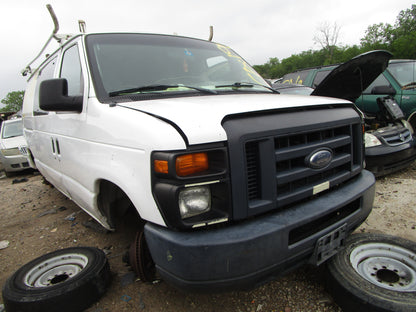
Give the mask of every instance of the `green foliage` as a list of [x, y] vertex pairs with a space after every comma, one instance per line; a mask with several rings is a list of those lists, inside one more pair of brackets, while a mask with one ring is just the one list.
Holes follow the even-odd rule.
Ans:
[[362, 53], [374, 50], [386, 50], [391, 51], [395, 59], [405, 58], [416, 59], [416, 5], [412, 5], [410, 9], [402, 10], [397, 17], [394, 26], [387, 23], [382, 23], [371, 25], [367, 28], [365, 35], [360, 41], [360, 45], [348, 46], [341, 47], [337, 46], [330, 46], [332, 54], [328, 54], [328, 47], [322, 49], [317, 51], [311, 50], [293, 55], [280, 61], [276, 58], [270, 58], [266, 64], [253, 66], [264, 78], [278, 78], [288, 73], [301, 69], [318, 66], [342, 63]]
[[11, 91], [13, 92], [9, 92], [5, 98], [1, 100], [1, 103], [5, 105], [4, 107], [0, 109], [0, 112], [17, 112], [22, 109], [24, 95], [24, 91]]
[[371, 50], [384, 48], [388, 47], [391, 43], [393, 39], [393, 27], [389, 24], [380, 23], [372, 25], [367, 28], [365, 36], [361, 40], [361, 47]]

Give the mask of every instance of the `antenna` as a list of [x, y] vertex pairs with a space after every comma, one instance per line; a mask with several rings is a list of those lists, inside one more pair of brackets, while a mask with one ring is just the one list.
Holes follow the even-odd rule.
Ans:
[[86, 22], [83, 20], [78, 20], [79, 27], [79, 31], [82, 33], [86, 33]]
[[208, 27], [210, 28], [210, 33], [208, 41], [212, 41], [213, 37], [213, 26]]

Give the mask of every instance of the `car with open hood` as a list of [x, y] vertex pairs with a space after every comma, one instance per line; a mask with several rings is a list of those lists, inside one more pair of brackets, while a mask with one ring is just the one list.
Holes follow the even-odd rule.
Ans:
[[[413, 128], [416, 128], [416, 60], [408, 59], [392, 59], [385, 70], [378, 75], [371, 84], [364, 88], [360, 96], [356, 98], [355, 103], [360, 109], [368, 115], [376, 115], [379, 109], [377, 98], [389, 96], [393, 97], [395, 101], [403, 112], [406, 120], [411, 124]], [[295, 84], [299, 84], [311, 87], [316, 88], [330, 72], [339, 65], [328, 65], [303, 69], [287, 74], [280, 78], [281, 83]]]
[[[400, 107], [392, 96], [386, 96], [379, 94], [376, 99], [377, 109], [371, 114], [365, 114], [365, 145], [366, 167], [377, 176], [385, 175], [407, 167], [416, 160], [416, 140], [412, 126], [406, 120]], [[384, 51], [373, 51], [356, 57], [340, 65], [334, 66], [317, 67], [315, 77], [320, 77], [314, 88], [299, 84], [288, 83], [290, 75], [283, 79], [287, 83], [273, 84], [274, 88], [282, 93], [291, 94], [308, 94], [318, 96], [328, 96], [346, 99], [353, 102], [360, 98], [363, 91], [370, 87], [386, 69], [391, 57], [391, 53]], [[304, 71], [310, 73], [312, 68]], [[303, 79], [309, 79], [305, 75]]]

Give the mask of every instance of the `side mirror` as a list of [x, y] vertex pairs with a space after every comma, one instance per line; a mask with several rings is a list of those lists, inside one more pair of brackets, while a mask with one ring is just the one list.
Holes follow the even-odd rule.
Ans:
[[371, 90], [371, 94], [382, 95], [395, 95], [396, 93], [396, 91], [390, 86], [384, 85], [386, 86], [376, 86]]
[[41, 82], [39, 89], [39, 106], [42, 110], [49, 111], [82, 112], [83, 96], [68, 96], [68, 84], [66, 79], [60, 78], [56, 79], [45, 80]]

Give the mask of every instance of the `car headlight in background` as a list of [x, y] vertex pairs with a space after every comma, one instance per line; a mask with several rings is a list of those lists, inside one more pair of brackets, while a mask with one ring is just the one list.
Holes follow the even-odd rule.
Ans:
[[364, 138], [365, 136], [365, 146], [366, 148], [371, 147], [382, 145], [382, 144], [379, 139], [375, 136], [369, 133], [365, 133]]
[[401, 119], [402, 123], [404, 126], [405, 127], [410, 131], [411, 135], [415, 134], [414, 133], [413, 127], [411, 125], [407, 120], [402, 119], [402, 121]]
[[12, 148], [8, 149], [1, 149], [1, 153], [5, 156], [7, 157], [8, 156], [14, 156], [19, 155], [21, 154], [18, 148]]
[[180, 213], [182, 218], [186, 218], [194, 216], [209, 211], [211, 208], [211, 194], [209, 186], [197, 186], [193, 187], [189, 187], [184, 189], [180, 191], [179, 196], [179, 205]]

